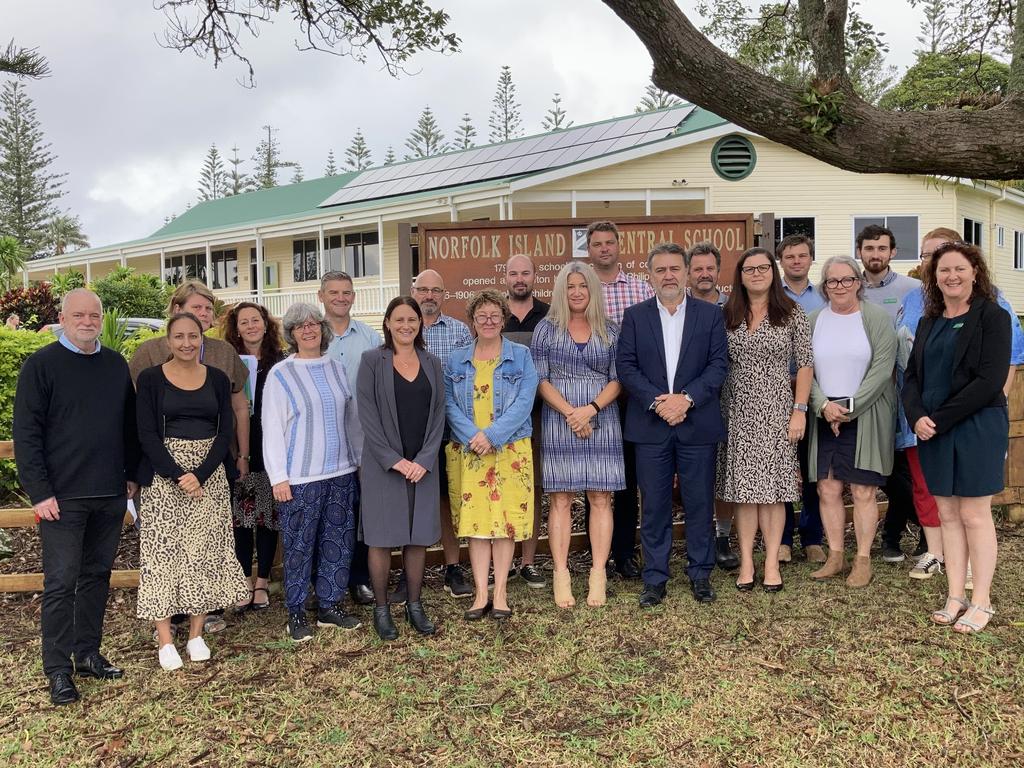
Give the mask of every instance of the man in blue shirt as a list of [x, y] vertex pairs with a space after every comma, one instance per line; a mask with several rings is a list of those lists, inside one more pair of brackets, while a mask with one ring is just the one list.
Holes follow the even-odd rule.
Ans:
[[[361, 321], [350, 316], [356, 296], [352, 277], [343, 271], [328, 271], [322, 278], [318, 298], [324, 307], [326, 320], [331, 324], [334, 335], [326, 355], [342, 363], [351, 391], [355, 391], [358, 370], [363, 352], [381, 345], [382, 341], [380, 334]], [[369, 582], [366, 545], [362, 541], [356, 540], [351, 565], [349, 590], [352, 601], [359, 605], [373, 604], [373, 595]], [[362, 433], [348, 436], [358, 456], [361, 452]], [[358, 531], [361, 503], [356, 509], [356, 526]], [[354, 409], [356, 402], [354, 397], [350, 404]]]
[[[814, 244], [812, 239], [803, 234], [794, 234], [783, 239], [775, 249], [782, 272], [784, 292], [800, 306], [808, 316], [825, 305], [825, 301], [807, 276], [814, 259]], [[826, 559], [822, 546], [823, 534], [816, 483], [813, 478], [808, 478], [808, 438], [806, 434], [798, 445], [798, 456], [803, 477], [802, 492], [802, 504], [799, 522], [799, 530], [803, 551], [808, 562], [824, 563]], [[792, 550], [794, 538], [794, 506], [787, 502], [784, 531], [779, 554], [779, 562], [789, 562], [792, 558]], [[791, 363], [791, 375], [795, 377], [795, 366]], [[808, 424], [808, 432], [814, 424]]]

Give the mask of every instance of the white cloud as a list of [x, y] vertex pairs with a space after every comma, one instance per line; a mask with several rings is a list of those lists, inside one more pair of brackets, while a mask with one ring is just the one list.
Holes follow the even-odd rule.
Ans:
[[187, 201], [195, 197], [197, 170], [202, 162], [202, 156], [192, 152], [181, 152], [172, 157], [143, 157], [134, 159], [100, 170], [86, 193], [89, 199], [99, 203], [119, 204], [132, 214], [149, 219], [155, 216], [159, 217], [182, 210]]

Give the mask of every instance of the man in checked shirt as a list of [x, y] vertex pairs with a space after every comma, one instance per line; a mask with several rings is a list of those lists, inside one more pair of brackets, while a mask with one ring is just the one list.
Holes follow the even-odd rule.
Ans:
[[[652, 297], [655, 293], [646, 279], [637, 279], [625, 273], [619, 261], [619, 231], [612, 221], [596, 221], [587, 227], [587, 246], [590, 263], [596, 272], [602, 284], [607, 314], [616, 324], [621, 324], [625, 310], [632, 305]], [[640, 578], [640, 570], [635, 555], [635, 544], [638, 519], [638, 498], [635, 453], [632, 443], [624, 441], [623, 445], [627, 488], [614, 494], [611, 556], [616, 570], [623, 578], [634, 579]], [[624, 403], [620, 403], [620, 417], [624, 419], [625, 413]]]

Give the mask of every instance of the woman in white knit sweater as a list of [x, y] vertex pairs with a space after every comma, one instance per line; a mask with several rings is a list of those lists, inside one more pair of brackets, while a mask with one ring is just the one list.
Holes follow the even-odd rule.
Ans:
[[359, 491], [356, 471], [360, 460], [352, 436], [359, 433], [357, 419], [343, 365], [324, 355], [334, 333], [319, 310], [312, 305], [301, 303], [290, 306], [282, 321], [284, 336], [293, 354], [272, 368], [264, 388], [262, 413], [264, 462], [279, 509], [284, 551], [284, 593], [289, 617], [287, 631], [296, 643], [312, 638], [304, 607], [312, 577], [319, 605], [317, 626], [357, 629], [361, 622], [341, 609], [340, 603], [347, 589], [355, 535], [355, 515]]

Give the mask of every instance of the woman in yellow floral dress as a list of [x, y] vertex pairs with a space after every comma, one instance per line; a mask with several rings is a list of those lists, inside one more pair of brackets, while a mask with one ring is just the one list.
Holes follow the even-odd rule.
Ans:
[[[507, 581], [516, 543], [532, 536], [534, 484], [531, 442], [532, 424], [531, 415], [538, 379], [528, 347], [503, 339], [500, 333], [510, 313], [503, 295], [493, 291], [482, 291], [469, 302], [467, 312], [475, 338], [471, 344], [454, 350], [445, 364], [446, 406], [452, 437], [446, 451], [453, 522], [458, 536], [468, 538], [475, 589], [473, 606], [464, 613], [467, 620], [477, 621], [490, 612], [495, 619], [508, 618], [512, 613], [507, 600]], [[488, 601], [488, 578], [492, 559], [495, 579], [493, 601]]]

